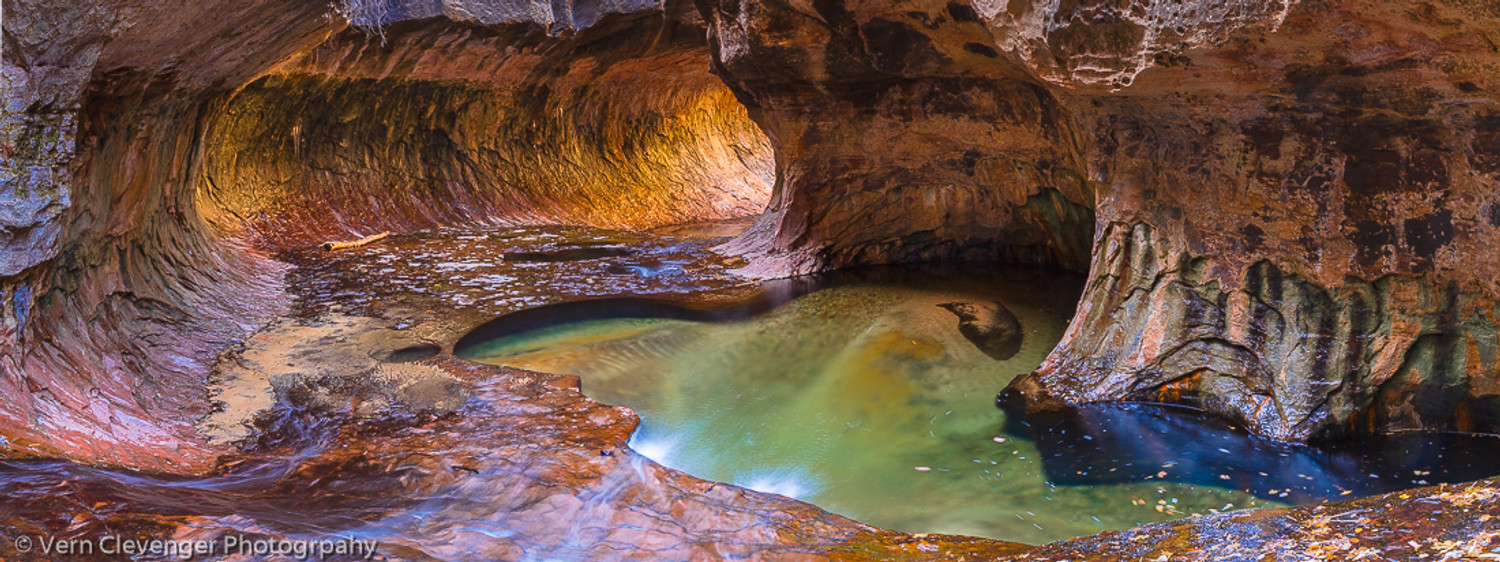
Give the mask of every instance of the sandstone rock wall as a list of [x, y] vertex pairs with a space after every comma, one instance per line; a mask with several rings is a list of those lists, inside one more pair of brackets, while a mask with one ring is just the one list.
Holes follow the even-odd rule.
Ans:
[[701, 1], [721, 73], [777, 145], [778, 186], [763, 223], [729, 248], [756, 256], [750, 272], [771, 275], [855, 264], [953, 256], [1017, 259], [1081, 268], [1082, 242], [1092, 230], [1092, 281], [1067, 338], [1031, 380], [1066, 401], [1161, 399], [1200, 405], [1239, 419], [1261, 434], [1294, 441], [1357, 432], [1426, 428], [1494, 431], [1496, 258], [1500, 216], [1492, 159], [1496, 69], [1495, 6], [1480, 2], [1209, 1], [1061, 2], [761, 2]]
[[1265, 25], [1248, 27], [1209, 44], [1185, 46], [1117, 91], [1077, 83], [1070, 109], [1092, 134], [1091, 171], [1102, 183], [1097, 210], [1101, 225], [1089, 287], [1068, 336], [1037, 374], [1044, 386], [1073, 401], [1143, 398], [1196, 403], [1244, 421], [1259, 434], [1299, 441], [1356, 432], [1427, 428], [1496, 431], [1495, 265], [1500, 221], [1491, 220], [1500, 193], [1487, 156], [1500, 148], [1492, 134], [1497, 51], [1490, 41], [1497, 7], [1473, 2], [1304, 2], [1294, 5]]
[[699, 26], [652, 14], [614, 19], [565, 41], [548, 38], [533, 23], [484, 28], [441, 19], [388, 25], [376, 35], [348, 29], [232, 94], [205, 141], [208, 154], [203, 204], [217, 214], [215, 223], [252, 228], [258, 238], [285, 247], [386, 229], [404, 230], [479, 219], [575, 223], [634, 228], [755, 214], [764, 208], [773, 178], [771, 150], [763, 134], [719, 80], [707, 72], [709, 55]]
[[220, 352], [284, 309], [280, 265], [264, 252], [384, 229], [398, 230], [472, 221], [562, 221], [633, 227], [758, 211], [769, 189], [769, 154], [764, 137], [708, 69], [708, 51], [695, 10], [684, 4], [609, 2], [585, 6], [523, 2], [209, 2], [182, 4], [131, 0], [67, 4], [5, 0], [0, 225], [0, 396], [0, 434], [13, 454], [58, 455], [91, 462], [174, 472], [205, 470], [228, 448], [208, 444], [192, 426], [209, 408], [203, 382]]
[[716, 70], [769, 134], [777, 154], [777, 186], [768, 211], [751, 231], [727, 249], [752, 255], [749, 273], [773, 276], [860, 264], [944, 258], [999, 259], [1085, 267], [1092, 225], [1093, 190], [1084, 167], [1084, 145], [1058, 98], [1019, 64], [996, 52], [991, 32], [970, 5], [932, 2], [760, 2], [748, 1], [700, 2], [716, 54]]
[[[61, 455], [86, 461], [170, 471], [202, 470], [222, 451], [202, 445], [191, 425], [193, 418], [207, 412], [200, 385], [216, 354], [278, 308], [279, 266], [248, 250], [207, 235], [194, 211], [193, 176], [201, 156], [202, 121], [217, 94], [296, 51], [330, 25], [318, 7], [294, 4], [274, 13], [237, 3], [207, 2], [175, 7], [139, 2], [49, 4], [17, 0], [5, 2], [3, 70], [5, 104], [2, 172], [6, 269], [0, 275], [5, 305], [0, 313], [0, 433], [10, 454]], [[196, 22], [190, 33], [165, 37], [159, 30], [179, 28], [183, 22]]]

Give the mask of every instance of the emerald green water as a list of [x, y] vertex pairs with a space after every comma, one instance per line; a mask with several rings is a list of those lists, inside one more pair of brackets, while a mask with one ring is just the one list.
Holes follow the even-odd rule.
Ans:
[[[1018, 269], [980, 280], [940, 279], [913, 285], [843, 285], [812, 292], [757, 317], [723, 324], [660, 319], [590, 320], [534, 330], [486, 342], [463, 353], [476, 361], [581, 376], [585, 393], [603, 402], [632, 407], [643, 420], [630, 445], [638, 452], [662, 464], [705, 478], [798, 498], [864, 522], [901, 531], [964, 534], [1038, 543], [1217, 510], [1272, 505], [1243, 491], [1161, 481], [1067, 486], [1051, 485], [1043, 473], [1040, 451], [1029, 441], [1000, 433], [1006, 415], [995, 407], [995, 394], [1017, 375], [1034, 369], [1062, 336], [1081, 287], [1051, 272]], [[990, 358], [959, 332], [959, 318], [940, 304], [986, 301], [1002, 302], [1020, 322], [1026, 335], [1019, 352], [1005, 361]]]

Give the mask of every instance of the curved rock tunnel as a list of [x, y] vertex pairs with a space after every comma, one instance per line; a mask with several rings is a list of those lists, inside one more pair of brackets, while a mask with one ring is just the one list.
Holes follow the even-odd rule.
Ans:
[[219, 3], [166, 7], [130, 0], [64, 6], [40, 0], [5, 1], [5, 183], [0, 432], [13, 452], [172, 472], [204, 472], [232, 448], [210, 443], [192, 425], [211, 408], [202, 383], [223, 351], [287, 309], [276, 252], [335, 239], [466, 223], [571, 223], [636, 228], [765, 212], [746, 233], [720, 250], [747, 258], [746, 275], [774, 277], [856, 265], [943, 259], [1020, 261], [1088, 271], [1089, 284], [1065, 338], [1039, 370], [1013, 385], [1034, 403], [1148, 400], [1191, 404], [1239, 421], [1260, 435], [1295, 441], [1418, 428], [1491, 432], [1500, 427], [1495, 311], [1500, 157], [1495, 6], [1462, 0], [1370, 4], [1341, 0], [1188, 2], [785, 2], [749, 0], [537, 4], [506, 1]]
[[[38, 211], [13, 228], [11, 283], [7, 435], [14, 448], [136, 467], [189, 471], [213, 459], [190, 423], [205, 414], [201, 382], [220, 351], [285, 308], [280, 277], [284, 266], [266, 257], [276, 251], [370, 234], [468, 223], [533, 224], [567, 223], [635, 228], [748, 215], [763, 209], [774, 175], [769, 142], [709, 68], [702, 28], [657, 14], [624, 15], [559, 40], [534, 21], [485, 25], [436, 17], [355, 30], [313, 5], [292, 22], [264, 22], [266, 37], [243, 38], [243, 49], [266, 52], [262, 61], [202, 60], [207, 83], [189, 83], [179, 69], [104, 68], [98, 60], [74, 100], [38, 100], [13, 116], [17, 160], [11, 182]], [[14, 26], [40, 40], [80, 23], [38, 21]], [[11, 48], [21, 78], [46, 78], [42, 64]], [[50, 123], [47, 101], [78, 113]], [[50, 169], [38, 166], [64, 149], [75, 153]]]

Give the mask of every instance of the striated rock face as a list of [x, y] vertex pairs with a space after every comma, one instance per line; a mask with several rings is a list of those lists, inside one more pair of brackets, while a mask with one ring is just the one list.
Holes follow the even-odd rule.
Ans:
[[1074, 114], [1092, 132], [1091, 172], [1104, 184], [1097, 209], [1100, 223], [1089, 287], [1068, 336], [1035, 376], [1054, 396], [1074, 401], [1146, 398], [1197, 404], [1247, 423], [1258, 434], [1299, 441], [1348, 433], [1425, 428], [1491, 431], [1497, 429], [1494, 259], [1500, 224], [1493, 216], [1500, 205], [1489, 154], [1500, 148], [1492, 134], [1497, 53], [1486, 37], [1499, 15], [1493, 6], [1462, 2], [1368, 4], [1325, 1], [1298, 3], [1266, 24], [1235, 31], [1218, 42], [1162, 56], [1123, 90], [1103, 92], [1075, 83]]
[[376, 36], [350, 29], [279, 65], [268, 75], [241, 88], [228, 99], [204, 141], [207, 148], [202, 201], [211, 202], [211, 221], [252, 229], [261, 238], [292, 246], [356, 231], [418, 228], [485, 218], [525, 223], [559, 222], [642, 228], [694, 220], [726, 218], [757, 213], [764, 207], [774, 175], [768, 141], [720, 81], [706, 71], [709, 57], [700, 27], [654, 14], [614, 18], [567, 41], [540, 36], [530, 23], [482, 27], [441, 20], [390, 24]]
[[190, 8], [131, 0], [54, 7], [45, 3], [6, 0], [3, 202], [0, 206], [0, 394], [0, 431], [13, 451], [168, 471], [202, 471], [229, 449], [194, 430], [194, 421], [209, 412], [203, 382], [220, 352], [283, 311], [282, 266], [262, 253], [377, 232], [476, 222], [561, 222], [638, 227], [749, 214], [763, 208], [772, 180], [771, 150], [764, 136], [709, 68], [709, 52], [691, 7], [623, 4], [558, 11], [515, 2], [339, 4], [201, 3]]
[[1127, 399], [1163, 400], [1204, 406], [1278, 439], [1305, 440], [1348, 433], [1421, 428], [1479, 430], [1500, 428], [1495, 408], [1494, 265], [1500, 218], [1490, 154], [1500, 149], [1491, 131], [1497, 55], [1489, 35], [1496, 9], [1470, 2], [1112, 2], [792, 3], [703, 1], [720, 73], [765, 127], [777, 149], [778, 186], [762, 224], [727, 248], [753, 255], [750, 273], [778, 274], [830, 266], [947, 256], [989, 256], [1081, 267], [1083, 239], [1092, 233], [1091, 283], [1068, 336], [1033, 378], [1051, 397], [1073, 402]]
[[1216, 46], [1249, 29], [1272, 34], [1298, 0], [1232, 0], [1179, 2], [1158, 0], [1056, 2], [976, 0], [971, 4], [993, 33], [996, 48], [1021, 60], [1041, 79], [1064, 86], [1101, 85], [1117, 88], [1131, 85], [1138, 74], [1154, 66], [1180, 64], [1185, 50]]
[[[207, 235], [194, 211], [194, 168], [201, 149], [199, 127], [213, 92], [246, 80], [256, 71], [290, 55], [330, 24], [316, 7], [290, 6], [273, 14], [238, 3], [209, 2], [169, 7], [140, 2], [50, 4], [11, 0], [5, 3], [3, 158], [4, 264], [0, 286], [4, 304], [0, 317], [0, 429], [12, 454], [60, 455], [87, 461], [161, 470], [203, 470], [224, 450], [203, 444], [191, 421], [207, 411], [201, 384], [217, 353], [255, 328], [280, 306], [279, 274], [283, 267], [241, 246]], [[199, 22], [194, 34], [162, 36], [183, 21]]]
[[768, 209], [758, 225], [727, 249], [750, 254], [749, 274], [776, 276], [851, 265], [942, 258], [997, 259], [1056, 264], [1081, 269], [1087, 260], [1094, 191], [1085, 178], [1084, 144], [1059, 100], [1020, 64], [997, 53], [990, 31], [970, 5], [930, 2], [899, 6], [883, 2], [705, 2], [700, 3], [716, 55], [714, 68], [766, 130], [776, 150], [777, 186]]
[[1216, 261], [1176, 250], [1148, 225], [1112, 225], [1101, 242], [1104, 250], [1066, 340], [1036, 374], [1049, 396], [1075, 402], [1124, 399], [1188, 403], [1242, 420], [1261, 434], [1291, 440], [1405, 429], [1488, 430], [1496, 426], [1494, 363], [1492, 300], [1484, 294], [1467, 294], [1454, 283], [1437, 287], [1414, 276], [1387, 276], [1370, 283], [1355, 277], [1328, 289], [1264, 260], [1246, 268], [1241, 286], [1234, 289], [1208, 277]]

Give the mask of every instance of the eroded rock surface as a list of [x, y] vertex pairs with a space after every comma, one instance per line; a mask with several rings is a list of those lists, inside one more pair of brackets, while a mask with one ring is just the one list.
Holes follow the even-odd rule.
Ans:
[[731, 218], [756, 213], [763, 207], [773, 181], [772, 154], [765, 137], [719, 80], [707, 72], [708, 51], [697, 25], [650, 13], [615, 16], [567, 41], [543, 36], [529, 22], [483, 27], [440, 19], [387, 25], [376, 36], [348, 28], [304, 53], [285, 61], [228, 97], [207, 134], [202, 197], [209, 222], [287, 247], [351, 234], [422, 228], [484, 219], [528, 224], [561, 223], [644, 228], [696, 220]]
[[1019, 561], [1108, 560], [1135, 559], [1181, 561], [1217, 560], [1242, 561], [1273, 559], [1302, 560], [1426, 559], [1485, 559], [1500, 545], [1496, 481], [1486, 480], [1471, 484], [1420, 489], [1352, 501], [1281, 510], [1258, 510], [1198, 517], [1171, 523], [1151, 525], [1048, 545], [1012, 558]]
[[981, 302], [953, 302], [940, 305], [958, 317], [960, 332], [985, 354], [997, 360], [1008, 359], [1016, 354], [1024, 340], [1025, 333], [1020, 323], [1004, 305], [995, 301]]
[[831, 266], [948, 256], [989, 256], [1081, 267], [1082, 248], [1092, 241], [1091, 284], [1068, 337], [1036, 375], [1053, 396], [1075, 402], [1147, 398], [1193, 403], [1246, 423], [1261, 435], [1299, 441], [1354, 433], [1425, 428], [1491, 431], [1500, 426], [1495, 409], [1495, 298], [1496, 190], [1488, 155], [1497, 149], [1489, 126], [1498, 58], [1489, 38], [1495, 8], [1470, 2], [1156, 2], [795, 3], [701, 2], [716, 54], [716, 70], [765, 126], [778, 150], [778, 186], [761, 224], [726, 248], [752, 255], [750, 274], [773, 275]]
[[771, 183], [770, 149], [764, 136], [708, 68], [709, 52], [695, 11], [682, 4], [622, 3], [578, 9], [509, 2], [448, 4], [362, 3], [198, 3], [189, 8], [148, 1], [124, 0], [57, 7], [21, 0], [6, 3], [4, 151], [0, 324], [0, 384], [9, 402], [0, 412], [0, 427], [11, 450], [159, 470], [202, 471], [229, 449], [207, 442], [193, 425], [208, 410], [201, 383], [221, 352], [286, 309], [282, 265], [267, 253], [371, 234], [456, 224], [561, 222], [639, 227], [743, 215], [762, 207]]
[[281, 403], [295, 403], [299, 408], [323, 415], [337, 413], [367, 418], [395, 408], [418, 414], [451, 414], [468, 399], [468, 388], [448, 373], [413, 361], [402, 361], [401, 354], [436, 346], [431, 339], [444, 338], [455, 328], [431, 322], [395, 330], [393, 321], [335, 314], [305, 320], [280, 319], [226, 352], [209, 381], [208, 392], [216, 410], [198, 422], [198, 427], [212, 442], [233, 443], [254, 438], [254, 423]]
[[1293, 440], [1416, 428], [1492, 431], [1497, 427], [1494, 261], [1500, 233], [1491, 217], [1498, 191], [1486, 155], [1497, 148], [1487, 131], [1495, 96], [1494, 69], [1500, 60], [1486, 38], [1498, 15], [1493, 6], [1464, 2], [1387, 3], [1303, 2], [1291, 6], [1274, 29], [1250, 26], [1214, 43], [1162, 58], [1121, 91], [1097, 92], [1081, 84], [1068, 107], [1094, 138], [1090, 169], [1102, 184], [1091, 282], [1068, 336], [1037, 375], [1045, 387], [1068, 400], [1161, 399], [1197, 404], [1246, 423], [1261, 435]]
[[747, 273], [776, 276], [851, 265], [930, 259], [1002, 259], [1083, 268], [1088, 256], [1094, 189], [1087, 181], [1083, 141], [1057, 97], [1018, 63], [996, 53], [990, 31], [969, 5], [933, 2], [907, 6], [881, 2], [767, 3], [701, 2], [715, 52], [715, 69], [767, 132], [776, 148], [777, 186], [762, 221], [726, 249], [751, 255]]
[[[1109, 560], [1149, 554], [1149, 559], [1214, 560], [1221, 554], [1254, 559], [1266, 550], [1310, 558], [1345, 559], [1367, 552], [1484, 554], [1500, 546], [1500, 488], [1493, 482], [1409, 491], [1343, 504], [1213, 515], [1036, 547], [988, 539], [883, 531], [790, 499], [699, 479], [659, 466], [626, 446], [638, 420], [631, 411], [595, 402], [579, 392], [579, 378], [473, 364], [445, 354], [400, 364], [423, 372], [436, 394], [385, 379], [370, 358], [389, 348], [456, 337], [464, 327], [526, 304], [502, 298], [472, 306], [448, 298], [486, 284], [509, 285], [494, 276], [541, 265], [535, 276], [558, 279], [549, 296], [609, 294], [638, 285], [640, 279], [621, 276], [591, 287], [595, 273], [555, 264], [484, 263], [436, 275], [423, 263], [385, 267], [388, 255], [422, 255], [441, 264], [479, 252], [504, 253], [516, 237], [555, 235], [555, 228], [476, 237], [452, 231], [395, 237], [396, 248], [370, 246], [332, 254], [320, 250], [283, 258], [299, 264], [290, 286], [298, 297], [292, 314], [231, 350], [223, 366], [265, 370], [286, 362], [292, 367], [258, 383], [274, 397], [268, 409], [225, 410], [257, 414], [252, 446], [200, 479], [105, 470], [59, 461], [9, 461], [0, 467], [0, 491], [12, 500], [0, 504], [0, 530], [6, 537], [47, 536], [88, 540], [112, 532], [143, 539], [320, 539], [351, 534], [376, 542], [378, 554], [392, 560], [526, 559], [531, 558], [659, 560]], [[701, 255], [683, 268], [718, 289], [695, 298], [744, 298], [745, 282], [718, 278], [726, 265], [713, 255]], [[690, 257], [658, 242], [631, 246], [665, 260]], [[44, 554], [20, 553], [9, 539], [0, 543], [5, 559], [48, 559]], [[446, 288], [417, 289], [439, 278], [456, 281]], [[951, 315], [928, 304], [922, 308], [938, 318]], [[709, 242], [698, 242], [689, 253], [702, 252]]]
[[[1495, 108], [1500, 7], [1473, 0], [950, 2], [794, 2], [731, 0], [535, 4], [511, 1], [323, 3], [5, 0], [0, 134], [0, 431], [10, 456], [50, 456], [161, 472], [209, 472], [243, 433], [240, 416], [218, 425], [213, 440], [196, 423], [211, 410], [203, 384], [221, 354], [290, 309], [330, 314], [336, 301], [372, 314], [369, 300], [347, 303], [344, 280], [286, 293], [288, 265], [269, 255], [335, 238], [458, 224], [571, 222], [638, 227], [737, 214], [771, 201], [759, 223], [723, 249], [748, 257], [745, 272], [763, 277], [898, 260], [974, 258], [1037, 262], [1090, 271], [1091, 283], [1065, 340], [1024, 388], [1072, 402], [1146, 398], [1199, 405], [1288, 441], [1407, 428], [1497, 431], [1496, 243], [1500, 241], [1500, 117]], [[516, 466], [489, 456], [457, 470], [428, 455], [409, 467], [434, 477], [410, 482], [370, 479], [368, 486], [464, 486], [469, 470], [502, 473], [512, 501], [477, 518], [509, 524], [512, 510], [531, 512], [546, 533], [564, 533], [556, 522], [598, 516], [620, 525], [588, 529], [605, 543], [617, 531], [647, 552], [846, 557], [973, 555], [995, 544], [884, 533], [793, 504], [685, 479], [652, 465], [590, 457], [600, 443], [623, 444], [629, 418], [510, 372], [488, 409], [457, 419], [438, 416], [464, 395], [447, 383], [485, 378], [441, 358], [357, 371], [349, 394], [325, 376], [307, 394], [327, 412], [371, 417], [335, 430], [370, 444], [307, 460], [307, 474], [330, 474], [365, 461], [392, 470], [410, 458], [409, 439], [496, 430], [500, 451], [547, 449], [563, 460]], [[1400, 528], [1427, 543], [1491, 541], [1489, 495], [1441, 512], [1387, 498], [1360, 508], [1416, 522]], [[279, 532], [225, 513], [174, 514], [110, 502], [127, 528], [163, 533]], [[1090, 553], [1180, 555], [1161, 527], [1076, 546]], [[45, 514], [82, 515], [59, 496], [14, 511], [29, 529], [97, 529]], [[563, 490], [639, 491], [647, 506], [532, 495], [559, 481]], [[460, 553], [412, 541], [409, 555], [506, 556], [518, 549], [570, 549], [511, 540]], [[1303, 509], [1237, 528], [1238, 537], [1270, 537], [1281, 524], [1312, 529]], [[419, 370], [444, 384], [421, 388], [362, 380], [382, 369]], [[1341, 541], [1309, 530], [1292, 549]], [[564, 437], [542, 443], [524, 429], [540, 424]], [[462, 306], [476, 303], [478, 289], [444, 292]], [[428, 322], [439, 308], [418, 306], [403, 319]], [[275, 485], [287, 498], [305, 491], [296, 478]], [[591, 415], [591, 438], [565, 431]], [[768, 513], [740, 507], [746, 497], [772, 505]], [[1206, 553], [1228, 543], [1201, 537]], [[289, 374], [266, 364], [266, 381]]]

